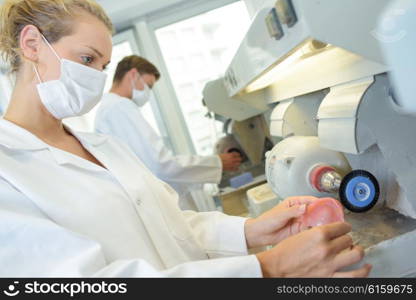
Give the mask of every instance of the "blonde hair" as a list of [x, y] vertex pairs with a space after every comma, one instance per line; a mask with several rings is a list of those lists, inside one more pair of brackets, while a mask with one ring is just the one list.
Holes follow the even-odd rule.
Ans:
[[0, 52], [6, 62], [10, 64], [11, 71], [15, 72], [19, 69], [21, 61], [20, 56], [19, 42], [20, 34], [23, 28], [28, 25], [35, 25], [50, 43], [54, 43], [58, 41], [63, 37], [71, 34], [73, 17], [78, 13], [84, 11], [96, 17], [105, 24], [109, 31], [113, 32], [113, 27], [112, 23], [102, 7], [93, 0], [6, 0], [0, 9]]

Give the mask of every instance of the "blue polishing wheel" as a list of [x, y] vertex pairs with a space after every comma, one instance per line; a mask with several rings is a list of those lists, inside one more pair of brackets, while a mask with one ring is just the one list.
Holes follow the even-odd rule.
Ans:
[[377, 180], [372, 174], [367, 171], [363, 170], [355, 170], [345, 176], [342, 181], [339, 192], [341, 202], [347, 209], [353, 212], [360, 213], [365, 212], [371, 209], [377, 202], [379, 197], [380, 191], [379, 185]]

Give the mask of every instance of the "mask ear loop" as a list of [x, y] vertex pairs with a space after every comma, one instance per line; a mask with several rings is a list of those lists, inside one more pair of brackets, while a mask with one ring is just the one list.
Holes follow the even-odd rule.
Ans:
[[149, 95], [151, 91], [151, 90], [147, 83], [143, 80], [142, 76], [139, 72], [139, 79], [143, 85], [143, 91], [148, 93]]
[[132, 93], [133, 95], [134, 91], [135, 90], [136, 90], [135, 84], [135, 80], [133, 79], [131, 79]]
[[33, 68], [36, 75], [38, 79], [39, 83], [42, 83], [42, 81], [39, 73], [34, 63], [33, 64]]
[[[44, 41], [48, 46], [57, 58], [61, 61], [61, 59], [55, 50], [51, 45], [48, 40], [47, 40], [43, 34], [41, 34], [41, 36]], [[42, 81], [39, 73], [34, 63], [33, 64], [34, 71], [37, 77], [39, 82], [42, 83]]]
[[42, 37], [45, 42], [54, 54], [58, 59], [59, 60], [61, 60], [61, 58], [57, 53], [54, 48], [53, 48], [49, 42], [42, 33], [41, 35]]
[[138, 78], [143, 85], [143, 89], [146, 90], [148, 87], [146, 83], [143, 79], [141, 74], [139, 72], [138, 75], [139, 73], [139, 78]]

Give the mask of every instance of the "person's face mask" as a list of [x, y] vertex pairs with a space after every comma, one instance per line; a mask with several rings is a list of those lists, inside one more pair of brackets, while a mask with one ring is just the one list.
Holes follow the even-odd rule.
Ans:
[[60, 58], [54, 49], [42, 34], [42, 36], [45, 42], [61, 63], [61, 74], [59, 79], [45, 82], [42, 82], [38, 70], [34, 64], [34, 68], [36, 75], [40, 83], [36, 85], [41, 100], [46, 109], [56, 118], [60, 120], [66, 118], [80, 116], [89, 112], [100, 100], [103, 94], [107, 74], [94, 69], [72, 61]]
[[143, 90], [139, 90], [135, 88], [135, 85], [133, 80], [132, 83], [132, 99], [134, 103], [140, 107], [143, 107], [149, 100], [151, 95], [151, 91], [149, 87], [144, 81], [139, 74], [139, 81], [140, 79], [142, 83], [144, 88]]

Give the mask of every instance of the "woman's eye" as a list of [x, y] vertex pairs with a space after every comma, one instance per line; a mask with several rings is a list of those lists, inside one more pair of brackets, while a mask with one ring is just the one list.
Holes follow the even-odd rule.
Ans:
[[81, 58], [83, 63], [87, 65], [91, 64], [93, 61], [93, 57], [89, 56], [82, 56]]

